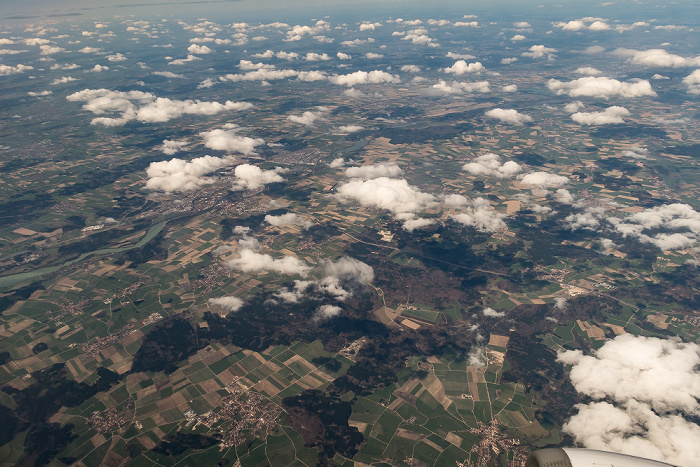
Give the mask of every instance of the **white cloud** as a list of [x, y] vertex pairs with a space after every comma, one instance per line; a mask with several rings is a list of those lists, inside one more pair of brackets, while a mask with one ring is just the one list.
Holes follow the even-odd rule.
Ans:
[[478, 21], [473, 21], [469, 22], [459, 21], [461, 22], [456, 22], [455, 21], [454, 26], [459, 27], [478, 27]]
[[555, 193], [555, 198], [559, 203], [566, 204], [571, 204], [575, 201], [573, 196], [568, 190], [564, 189], [558, 189]]
[[462, 170], [466, 171], [474, 175], [494, 176], [500, 178], [510, 178], [522, 170], [522, 167], [514, 161], [506, 161], [505, 163], [501, 163], [500, 156], [490, 153], [477, 157], [472, 161], [463, 165]]
[[513, 124], [517, 125], [521, 125], [527, 122], [531, 122], [533, 119], [528, 115], [520, 113], [514, 109], [509, 109], [495, 108], [485, 112], [486, 117], [494, 118], [500, 120], [501, 122]]
[[522, 22], [515, 22], [514, 25], [517, 28], [530, 28], [531, 26], [528, 22], [524, 21], [520, 21]]
[[574, 101], [564, 106], [563, 110], [569, 113], [574, 113], [584, 107], [584, 104], [580, 101]]
[[584, 229], [597, 230], [600, 225], [600, 221], [604, 213], [604, 208], [596, 208], [588, 207], [582, 212], [575, 213], [570, 215], [565, 218], [568, 227], [572, 230]]
[[642, 160], [649, 160], [649, 151], [648, 149], [636, 146], [632, 146], [622, 151], [621, 156], [628, 157], [633, 159]]
[[268, 254], [260, 253], [250, 249], [244, 248], [239, 251], [239, 258], [235, 258], [227, 261], [226, 264], [229, 268], [246, 273], [255, 273], [273, 271], [281, 274], [306, 276], [310, 272], [311, 268], [302, 261], [292, 256], [285, 256], [282, 258], [274, 258]]
[[187, 50], [189, 54], [208, 54], [212, 52], [212, 49], [205, 45], [191, 44], [188, 48]]
[[157, 71], [152, 73], [155, 75], [162, 76], [168, 78], [179, 79], [183, 79], [186, 77], [185, 76], [181, 74], [177, 74], [169, 71]]
[[101, 51], [103, 49], [87, 46], [80, 49], [77, 51], [81, 53], [87, 53], [85, 54], [92, 53], [96, 53]]
[[0, 76], [5, 76], [13, 74], [22, 73], [34, 69], [32, 66], [22, 65], [24, 64], [19, 64], [15, 66], [11, 66], [2, 64], [0, 64]]
[[177, 66], [185, 64], [185, 63], [195, 61], [202, 60], [201, 58], [196, 56], [196, 55], [191, 54], [186, 57], [187, 58], [181, 59], [176, 59], [169, 62], [167, 63], [170, 65], [175, 65]]
[[43, 90], [45, 91], [35, 92], [31, 91], [27, 93], [29, 96], [36, 97], [41, 97], [51, 95], [53, 94], [53, 92], [48, 90]]
[[505, 315], [507, 314], [504, 312], [499, 312], [490, 307], [489, 307], [482, 309], [482, 314], [487, 317], [493, 318], [506, 316]]
[[415, 214], [429, 208], [437, 205], [435, 196], [420, 191], [409, 185], [407, 180], [382, 177], [369, 180], [362, 180], [358, 179], [352, 180], [340, 186], [335, 196], [340, 200], [344, 202], [354, 201], [365, 207], [373, 207], [387, 210], [403, 220], [410, 220], [415, 219]]
[[595, 97], [607, 99], [611, 97], [621, 97], [632, 98], [644, 96], [656, 96], [648, 80], [638, 80], [630, 82], [622, 82], [618, 80], [605, 77], [584, 77], [568, 82], [564, 82], [554, 79], [549, 80], [547, 87], [558, 95], [568, 95], [572, 97]]
[[97, 64], [89, 71], [100, 72], [109, 70], [109, 67], [98, 64]]
[[320, 121], [324, 121], [328, 109], [324, 107], [320, 107], [318, 111], [306, 111], [301, 115], [291, 115], [287, 117], [288, 121], [306, 126], [312, 126]]
[[214, 115], [225, 111], [238, 110], [245, 110], [254, 106], [249, 103], [228, 101], [223, 104], [215, 102], [208, 102], [188, 100], [182, 101], [165, 98], [159, 98], [150, 93], [138, 91], [121, 92], [104, 89], [86, 89], [67, 96], [68, 101], [87, 101], [83, 108], [97, 115], [103, 115], [107, 113], [119, 113], [120, 117], [99, 117], [92, 120], [90, 124], [101, 124], [107, 126], [117, 126], [133, 120], [150, 123], [157, 122], [165, 122], [185, 114], [196, 115]]
[[244, 305], [244, 301], [238, 297], [232, 296], [223, 296], [225, 297], [211, 298], [207, 301], [210, 304], [218, 306], [230, 312], [235, 312], [239, 310]]
[[517, 34], [510, 38], [511, 41], [521, 41], [526, 39], [525, 35]]
[[[621, 220], [611, 217], [607, 219], [613, 226], [616, 231], [626, 237], [631, 236], [645, 243], [651, 243], [663, 250], [685, 249], [692, 246], [700, 236], [700, 214], [687, 204], [675, 203], [646, 209]], [[662, 231], [659, 233], [649, 234], [649, 231]]]
[[518, 90], [518, 89], [517, 85], [513, 84], [511, 85], [507, 85], [502, 87], [501, 90], [503, 92], [509, 92], [507, 93], [517, 92]]
[[326, 61], [331, 60], [331, 57], [326, 53], [319, 54], [319, 53], [310, 52], [305, 55], [304, 59], [307, 61]]
[[332, 161], [329, 165], [330, 168], [336, 168], [343, 167], [346, 163], [345, 159], [341, 157], [342, 158], [337, 158]]
[[40, 48], [41, 52], [39, 53], [42, 55], [52, 55], [60, 52], [64, 52], [66, 50], [60, 47], [47, 45], [41, 45]]
[[107, 59], [110, 61], [114, 62], [118, 62], [127, 60], [127, 57], [120, 53], [115, 53], [117, 54], [107, 55]]
[[51, 84], [52, 85], [64, 84], [70, 82], [78, 80], [75, 78], [67, 76], [62, 77], [54, 79]]
[[332, 318], [339, 315], [342, 310], [339, 306], [334, 305], [330, 305], [326, 304], [328, 305], [323, 305], [319, 307], [314, 317], [314, 321], [320, 321]]
[[697, 69], [683, 79], [683, 83], [688, 86], [687, 92], [690, 94], [696, 94], [694, 95], [700, 94], [700, 69]]
[[14, 55], [22, 53], [27, 52], [27, 50], [20, 50], [4, 49], [0, 49], [0, 55]]
[[339, 52], [335, 55], [341, 60], [348, 60], [352, 58], [349, 54]]
[[318, 35], [330, 30], [330, 24], [323, 20], [319, 20], [313, 26], [303, 25], [296, 25], [287, 32], [285, 41], [297, 41], [302, 39], [306, 35]]
[[350, 167], [346, 169], [345, 174], [347, 178], [355, 178], [363, 180], [369, 180], [381, 177], [388, 177], [392, 178], [397, 177], [403, 174], [403, 172], [399, 166], [394, 163], [385, 163], [387, 164], [368, 165], [356, 167]]
[[602, 74], [602, 72], [601, 71], [597, 69], [592, 67], [587, 66], [585, 67], [580, 67], [573, 71], [576, 73], [591, 76], [598, 76]]
[[360, 84], [366, 84], [371, 83], [375, 84], [382, 83], [397, 83], [401, 81], [398, 76], [379, 70], [374, 70], [369, 72], [361, 71], [343, 75], [336, 75], [330, 78], [329, 81], [338, 85], [344, 85], [350, 87]]
[[542, 188], [557, 188], [562, 186], [569, 182], [568, 177], [558, 175], [545, 172], [532, 172], [523, 176], [520, 181], [523, 185], [527, 185]]
[[580, 124], [591, 125], [622, 124], [626, 122], [622, 117], [630, 116], [630, 112], [624, 107], [618, 106], [611, 106], [600, 112], [579, 112], [572, 114], [571, 119]]
[[369, 52], [364, 55], [366, 59], [380, 59], [385, 57], [383, 56], [385, 55], [376, 53], [370, 52]]
[[378, 27], [382, 27], [382, 24], [378, 22], [374, 22], [374, 23], [367, 21], [365, 21], [360, 25], [359, 30], [361, 31], [374, 30]]
[[449, 52], [445, 55], [449, 58], [451, 58], [461, 60], [468, 60], [477, 58], [473, 55], [467, 54], [461, 54], [450, 52]]
[[181, 141], [169, 140], [165, 139], [160, 149], [164, 154], [169, 155], [173, 155], [178, 152], [187, 145], [187, 141]]
[[546, 47], [543, 45], [534, 45], [529, 48], [529, 52], [525, 52], [520, 55], [533, 58], [541, 58], [546, 55], [549, 60], [553, 59], [555, 55], [553, 53], [558, 51], [557, 49]]
[[230, 165], [236, 160], [232, 157], [218, 158], [206, 155], [202, 157], [196, 158], [190, 161], [174, 158], [169, 161], [152, 162], [146, 170], [148, 178], [146, 185], [146, 189], [161, 191], [168, 193], [190, 191], [205, 185], [213, 183], [213, 179], [202, 176], [213, 172], [220, 168]]
[[560, 353], [557, 359], [572, 366], [570, 377], [576, 390], [592, 398], [597, 402], [576, 405], [578, 412], [564, 426], [564, 430], [573, 436], [575, 441], [589, 448], [619, 452], [690, 467], [695, 465], [700, 455], [700, 426], [682, 417], [686, 414], [697, 416], [700, 412], [700, 374], [696, 370], [700, 362], [700, 347], [693, 343], [625, 334], [607, 342], [590, 357], [577, 350]]
[[365, 128], [359, 125], [346, 125], [342, 126], [339, 126], [337, 130], [343, 133], [351, 133], [360, 131], [364, 129]]
[[519, 60], [517, 59], [519, 58], [513, 57], [509, 58], [505, 58], [501, 59], [501, 64], [510, 64]]
[[236, 178], [234, 188], [241, 190], [246, 189], [254, 190], [271, 183], [281, 182], [285, 180], [280, 174], [286, 172], [286, 170], [279, 167], [269, 170], [260, 169], [259, 167], [248, 164], [243, 164], [236, 167], [234, 171]]
[[463, 212], [449, 216], [454, 220], [464, 225], [471, 226], [482, 232], [494, 232], [506, 227], [503, 220], [504, 216], [494, 211], [489, 202], [483, 198], [479, 197], [471, 202], [471, 206], [467, 206], [463, 208]]
[[612, 52], [614, 55], [626, 57], [628, 62], [647, 67], [656, 67], [675, 68], [696, 66], [700, 66], [700, 56], [692, 57], [688, 58], [674, 54], [669, 53], [663, 49], [655, 49], [641, 50], [618, 48]]
[[487, 93], [491, 91], [488, 81], [472, 82], [464, 82], [452, 81], [450, 84], [443, 80], [441, 80], [426, 91], [430, 94], [458, 94], [478, 92], [483, 93]]
[[305, 229], [307, 229], [313, 225], [312, 222], [294, 213], [288, 213], [276, 216], [272, 215], [265, 215], [265, 221], [271, 225], [277, 227], [281, 227], [291, 225], [299, 226]]
[[355, 47], [360, 45], [364, 45], [370, 43], [374, 43], [376, 39], [370, 38], [366, 39], [362, 39], [348, 40], [341, 42], [341, 45], [351, 47]]
[[414, 65], [402, 65], [400, 69], [401, 71], [406, 72], [415, 73], [419, 73], [422, 69], [418, 66]]
[[467, 64], [465, 60], [459, 60], [450, 67], [444, 68], [443, 71], [445, 73], [451, 73], [460, 76], [467, 73], [474, 73], [483, 71], [486, 68], [479, 62], [475, 62]]

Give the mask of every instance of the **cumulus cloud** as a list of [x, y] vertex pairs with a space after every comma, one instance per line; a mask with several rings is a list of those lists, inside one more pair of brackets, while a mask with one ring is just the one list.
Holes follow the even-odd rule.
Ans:
[[247, 155], [253, 154], [256, 147], [265, 143], [264, 139], [258, 138], [243, 137], [236, 134], [241, 128], [231, 128], [229, 129], [217, 129], [199, 133], [203, 140], [204, 146], [211, 149], [229, 152], [235, 152]]
[[565, 105], [563, 109], [567, 112], [570, 113], [574, 113], [578, 111], [580, 109], [584, 107], [584, 104], [580, 101], [576, 101]]
[[687, 92], [690, 94], [694, 94], [696, 95], [700, 94], [700, 69], [693, 72], [687, 76], [683, 79], [683, 83], [688, 86]]
[[564, 430], [573, 436], [577, 442], [589, 448], [620, 452], [690, 467], [695, 465], [700, 454], [700, 427], [684, 418], [684, 414], [697, 416], [700, 412], [700, 374], [696, 371], [700, 362], [700, 346], [694, 343], [683, 343], [679, 341], [625, 334], [608, 341], [592, 355], [585, 355], [578, 350], [559, 353], [558, 360], [572, 366], [570, 376], [575, 389], [595, 400], [591, 404], [577, 404], [578, 412], [564, 426]]
[[234, 173], [236, 178], [234, 188], [241, 190], [246, 189], [254, 190], [268, 184], [280, 182], [285, 180], [280, 174], [284, 173], [288, 170], [278, 167], [274, 169], [266, 170], [260, 169], [259, 167], [248, 164], [242, 164], [235, 168]]
[[685, 67], [700, 66], [700, 56], [692, 57], [685, 57], [670, 53], [663, 49], [656, 49], [640, 50], [619, 48], [611, 52], [615, 55], [626, 58], [628, 62], [638, 65], [649, 67], [678, 68]]
[[460, 60], [468, 60], [477, 58], [473, 55], [469, 54], [462, 54], [450, 52], [447, 52], [446, 57], [455, 59]]
[[134, 91], [124, 92], [105, 89], [86, 89], [66, 96], [69, 101], [83, 101], [87, 103], [82, 108], [98, 115], [103, 115], [107, 113], [120, 114], [120, 117], [97, 117], [92, 120], [90, 124], [100, 124], [106, 126], [119, 126], [133, 120], [151, 123], [168, 121], [186, 114], [195, 115], [214, 115], [226, 111], [251, 109], [252, 103], [227, 101], [223, 104], [216, 102], [209, 102], [194, 100], [174, 100], [167, 98], [159, 98], [153, 94], [140, 91]]
[[622, 151], [621, 156], [628, 157], [633, 159], [642, 160], [649, 160], [649, 151], [648, 149], [636, 146], [632, 146]]
[[361, 31], [374, 30], [378, 27], [382, 27], [382, 24], [378, 22], [373, 22], [365, 21], [360, 24], [359, 30]]
[[277, 227], [281, 227], [290, 225], [299, 226], [305, 229], [307, 229], [313, 225], [312, 222], [294, 213], [288, 213], [280, 215], [265, 215], [265, 221], [271, 225]]
[[161, 145], [160, 149], [164, 154], [169, 155], [173, 155], [178, 152], [187, 145], [187, 141], [166, 140], [168, 139], [164, 140], [162, 145]]
[[281, 274], [307, 276], [311, 269], [306, 263], [293, 256], [285, 256], [281, 258], [273, 258], [270, 254], [259, 253], [251, 249], [244, 248], [239, 251], [239, 257], [227, 261], [226, 264], [229, 268], [246, 273], [255, 273], [273, 271]]
[[551, 60], [555, 57], [554, 52], [557, 52], [558, 50], [554, 48], [550, 48], [543, 45], [534, 45], [529, 48], [529, 51], [521, 54], [523, 57], [540, 58], [547, 56], [547, 58]]
[[558, 189], [555, 193], [555, 200], [563, 204], [571, 204], [575, 201], [573, 196], [568, 190], [564, 189]]
[[443, 71], [445, 73], [451, 73], [460, 76], [467, 73], [471, 73], [480, 72], [486, 69], [480, 62], [475, 62], [467, 64], [466, 60], [459, 60], [450, 67], [444, 68]]
[[352, 58], [349, 54], [339, 52], [335, 55], [341, 60], [348, 60]]
[[420, 66], [414, 65], [402, 65], [400, 69], [401, 71], [406, 72], [415, 73], [419, 73], [421, 70]]
[[478, 157], [472, 161], [463, 165], [462, 170], [466, 171], [474, 175], [494, 176], [500, 178], [507, 178], [511, 177], [522, 170], [522, 167], [517, 163], [513, 161], [506, 161], [505, 163], [501, 163], [499, 155], [489, 153]]
[[208, 301], [209, 304], [218, 306], [230, 312], [235, 312], [239, 310], [244, 305], [244, 301], [238, 297], [232, 296], [224, 296], [222, 297], [214, 298], [210, 298]]
[[510, 40], [513, 41], [521, 41], [526, 39], [525, 35], [517, 34], [513, 36], [512, 36]]
[[600, 225], [600, 219], [602, 219], [604, 212], [603, 208], [588, 207], [582, 212], [575, 213], [570, 215], [565, 218], [568, 227], [572, 230], [584, 229], [593, 230], [597, 230]]
[[454, 220], [464, 225], [473, 227], [482, 232], [494, 232], [506, 227], [503, 220], [504, 215], [500, 214], [493, 210], [490, 204], [486, 199], [479, 197], [472, 201], [470, 206], [463, 207], [463, 212], [449, 216]]
[[622, 219], [610, 217], [606, 220], [612, 224], [615, 231], [622, 235], [636, 238], [642, 242], [653, 244], [663, 250], [671, 250], [688, 248], [694, 245], [700, 235], [700, 214], [687, 204], [676, 203], [649, 208]]
[[602, 74], [603, 73], [599, 70], [593, 67], [588, 66], [586, 67], [580, 67], [573, 71], [575, 72], [575, 73], [592, 76], [598, 76]]
[[365, 207], [373, 207], [390, 211], [398, 218], [402, 220], [410, 220], [415, 219], [415, 214], [437, 205], [436, 198], [431, 194], [422, 192], [409, 185], [406, 180], [383, 177], [368, 180], [354, 179], [340, 186], [335, 196], [340, 200], [344, 202], [354, 201]]
[[340, 306], [326, 304], [319, 307], [314, 317], [314, 321], [319, 321], [326, 320], [339, 315], [342, 310]]
[[622, 124], [626, 122], [622, 117], [630, 116], [630, 112], [625, 107], [617, 106], [611, 106], [600, 112], [578, 112], [571, 115], [572, 120], [578, 123], [588, 125]]
[[502, 87], [501, 90], [503, 92], [507, 92], [509, 93], [518, 91], [518, 89], [517, 85], [513, 84], [511, 85], [507, 85]]
[[314, 273], [322, 278], [315, 280], [296, 280], [293, 288], [283, 288], [275, 294], [275, 298], [288, 303], [296, 303], [311, 293], [331, 295], [336, 300], [343, 301], [352, 296], [352, 290], [356, 284], [369, 284], [374, 278], [374, 272], [372, 267], [363, 262], [350, 257], [343, 257], [335, 262], [331, 261], [324, 261], [320, 266], [322, 270]]
[[319, 54], [319, 53], [310, 52], [305, 55], [304, 59], [307, 61], [326, 61], [331, 60], [331, 57], [326, 53]]
[[363, 180], [368, 180], [383, 177], [387, 177], [392, 178], [400, 176], [403, 172], [399, 166], [394, 163], [387, 163], [385, 164], [370, 165], [355, 167], [350, 167], [346, 169], [345, 174], [347, 178], [355, 178]]
[[488, 81], [472, 82], [463, 82], [453, 81], [449, 83], [443, 80], [441, 80], [425, 91], [429, 94], [442, 95], [459, 94], [479, 92], [480, 93], [487, 93], [491, 91], [490, 86]]
[[189, 54], [208, 54], [212, 52], [212, 49], [205, 45], [191, 44], [188, 48], [187, 50]]
[[605, 22], [602, 18], [584, 18], [579, 20], [574, 20], [567, 22], [557, 22], [553, 24], [556, 27], [566, 31], [579, 31], [583, 30], [600, 31], [606, 31], [611, 29], [610, 25]]
[[504, 312], [499, 312], [490, 307], [487, 307], [482, 310], [482, 314], [486, 317], [493, 318], [502, 317], [506, 315], [506, 313]]
[[306, 111], [301, 115], [291, 115], [287, 117], [288, 121], [306, 126], [312, 126], [318, 122], [325, 120], [325, 116], [327, 113], [328, 109], [324, 107], [319, 107], [319, 111]]
[[360, 84], [396, 83], [400, 82], [399, 77], [384, 71], [378, 70], [374, 70], [369, 72], [361, 71], [343, 75], [336, 75], [330, 78], [329, 81], [338, 85], [344, 85], [350, 87]]
[[542, 188], [557, 188], [562, 186], [569, 182], [568, 177], [558, 175], [539, 171], [541, 172], [532, 172], [523, 176], [520, 181], [523, 185], [527, 185]]
[[343, 126], [339, 126], [337, 130], [343, 133], [352, 133], [360, 131], [364, 129], [365, 128], [359, 125], [345, 125]]
[[618, 80], [605, 77], [594, 77], [590, 76], [581, 78], [568, 82], [563, 82], [552, 78], [547, 84], [547, 87], [558, 95], [568, 95], [572, 97], [595, 97], [607, 99], [611, 97], [621, 97], [632, 98], [644, 96], [656, 96], [648, 80], [636, 80], [629, 82], [622, 82]]
[[303, 25], [296, 25], [286, 32], [286, 36], [285, 41], [296, 41], [301, 40], [304, 36], [309, 35], [318, 35], [330, 30], [330, 24], [323, 20], [318, 20], [313, 26]]
[[127, 60], [127, 57], [120, 53], [116, 53], [116, 54], [107, 55], [107, 59], [112, 62], [118, 62]]
[[6, 76], [8, 75], [22, 73], [33, 69], [34, 67], [21, 64], [14, 66], [0, 64], [0, 76]]
[[524, 114], [520, 113], [514, 109], [509, 109], [495, 108], [485, 112], [486, 117], [494, 118], [500, 120], [501, 122], [513, 124], [517, 125], [521, 125], [527, 122], [531, 122], [533, 120], [531, 116]]
[[157, 71], [152, 73], [155, 75], [162, 76], [168, 78], [179, 79], [183, 79], [186, 77], [185, 76], [181, 74], [177, 74], [173, 72], [167, 71]]
[[236, 160], [232, 157], [218, 158], [206, 155], [189, 161], [176, 158], [166, 161], [154, 162], [150, 164], [146, 171], [148, 178], [146, 185], [146, 189], [161, 191], [168, 193], [190, 191], [214, 182], [214, 180], [203, 176], [215, 171], [220, 168], [230, 165]]
[[51, 83], [51, 85], [55, 85], [68, 83], [77, 80], [77, 78], [72, 77], [68, 76], [64, 76], [64, 77], [54, 79]]
[[341, 157], [342, 158], [337, 158], [332, 161], [329, 165], [330, 168], [336, 168], [343, 167], [346, 163], [345, 159]]

